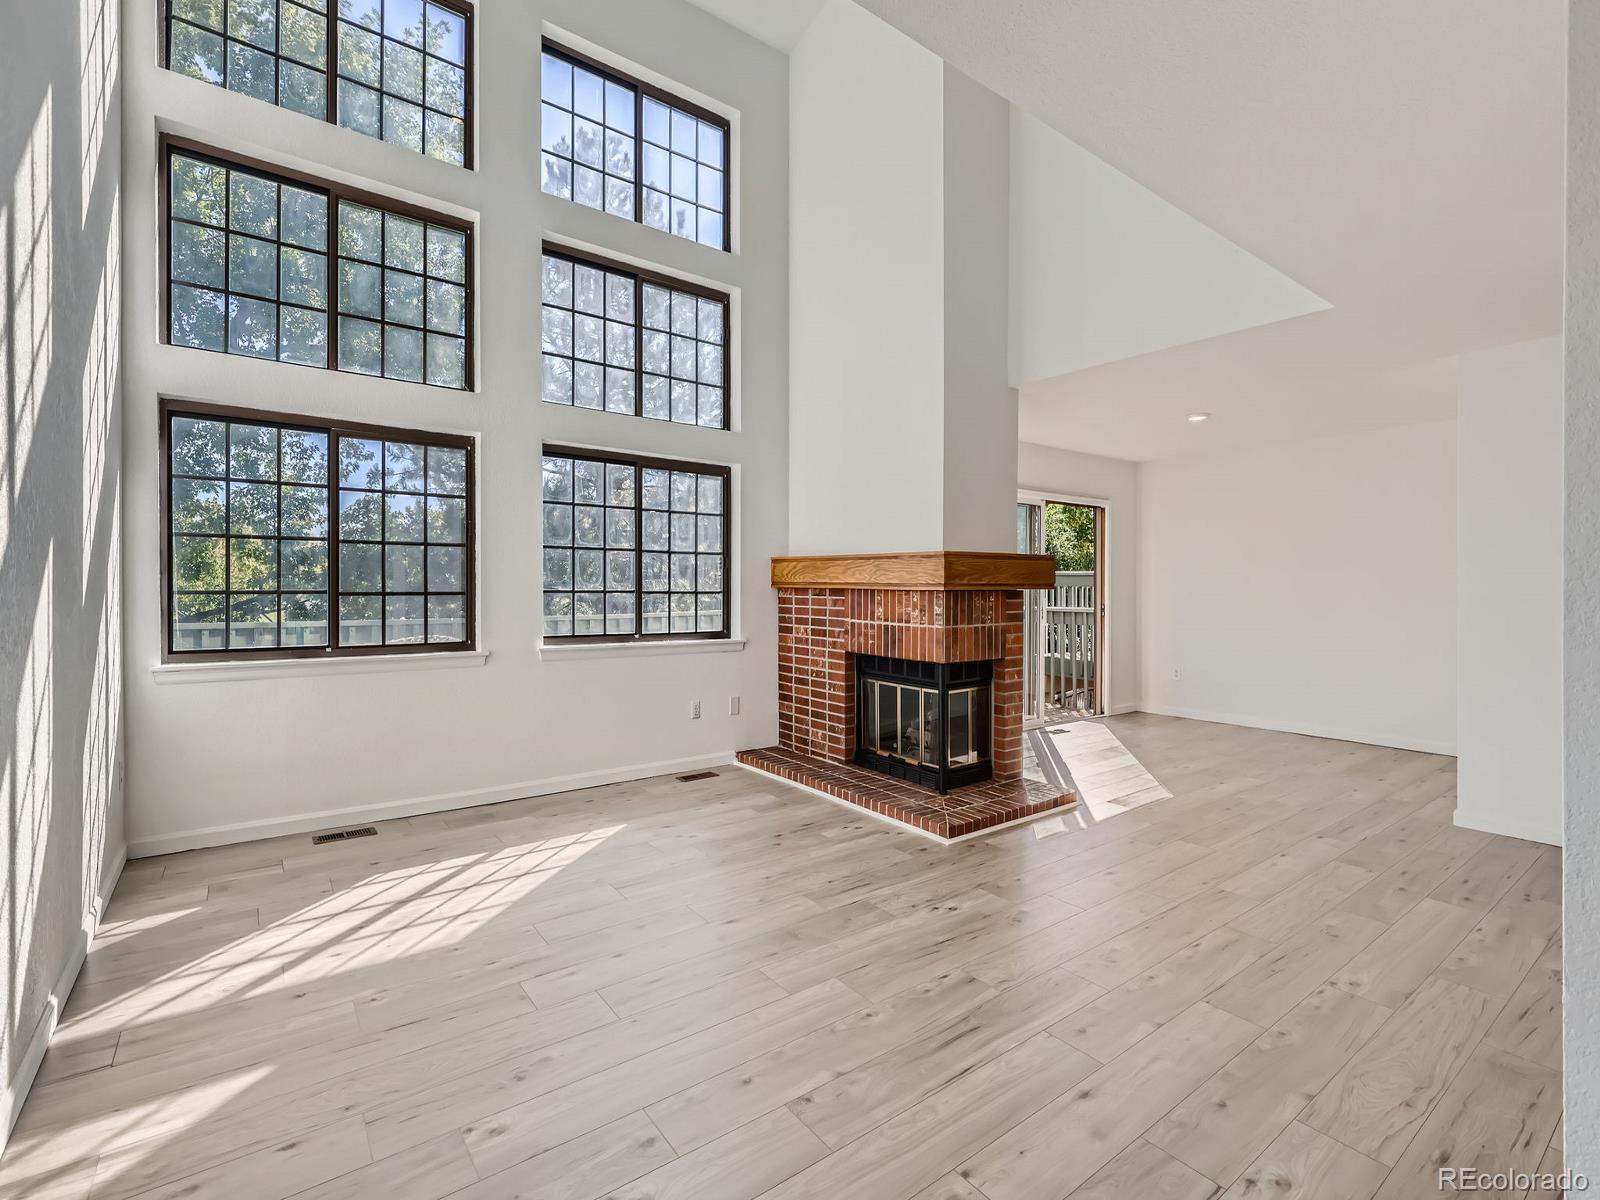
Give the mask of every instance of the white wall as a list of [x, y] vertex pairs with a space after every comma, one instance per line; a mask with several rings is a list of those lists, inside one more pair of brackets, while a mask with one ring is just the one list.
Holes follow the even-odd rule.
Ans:
[[791, 394], [792, 398], [790, 552], [797, 554], [936, 550], [944, 548], [944, 288], [943, 65], [937, 57], [848, 0], [832, 0], [807, 31], [790, 60], [791, 112]]
[[1011, 123], [1012, 382], [1018, 386], [1069, 372], [1328, 308], [1318, 296], [1025, 112], [1013, 108]]
[[[136, 853], [311, 828], [354, 817], [478, 802], [726, 759], [736, 749], [776, 739], [775, 600], [769, 584], [769, 557], [784, 550], [787, 521], [787, 65], [784, 56], [678, 0], [548, 0], [481, 4], [477, 49], [479, 170], [469, 172], [158, 69], [157, 25], [148, 0], [124, 0], [127, 121], [124, 140], [128, 250], [126, 269], [128, 705], [131, 745], [127, 820]], [[161, 636], [156, 398], [163, 394], [479, 436], [480, 635], [487, 665], [371, 672], [368, 663], [310, 663], [262, 678], [224, 669], [215, 680], [176, 682], [154, 673]], [[156, 139], [160, 128], [191, 132], [217, 144], [478, 219], [478, 392], [459, 393], [159, 345]], [[539, 643], [539, 448], [546, 439], [733, 464], [737, 489], [734, 628], [747, 647], [700, 647], [687, 657], [646, 654], [634, 648], [541, 658]], [[542, 236], [593, 246], [731, 289], [735, 297], [735, 430], [721, 433], [543, 405], [539, 399], [537, 270]], [[539, 194], [539, 47], [545, 21], [730, 114], [735, 124], [735, 254], [727, 255]], [[731, 695], [742, 697], [742, 716], [727, 716]]]
[[1008, 382], [1009, 276], [1009, 103], [946, 64], [944, 68], [944, 348], [943, 547], [953, 550], [1014, 551], [1015, 497], [1010, 481], [1017, 476], [1017, 399]]
[[1562, 535], [1564, 410], [1562, 338], [1554, 337], [1464, 355], [1460, 360], [1457, 444], [1458, 648], [1457, 728], [1458, 772], [1456, 823], [1472, 828], [1560, 845], [1562, 781]]
[[1569, 9], [1567, 104], [1567, 236], [1565, 290], [1565, 376], [1564, 817], [1563, 902], [1565, 1167], [1594, 1179], [1600, 1175], [1600, 1008], [1592, 1000], [1600, 989], [1600, 749], [1600, 474], [1594, 467], [1600, 460], [1600, 275], [1600, 5], [1573, 2]]
[[1019, 489], [1105, 502], [1106, 509], [1105, 548], [1106, 598], [1109, 644], [1107, 696], [1110, 712], [1124, 712], [1138, 709], [1139, 693], [1137, 601], [1138, 575], [1138, 463], [1022, 442], [1019, 446]]
[[1456, 675], [1455, 424], [1444, 422], [1393, 428], [1221, 455], [1143, 463], [1139, 472], [1139, 630], [1142, 708], [1148, 711], [1446, 753], [1454, 752]]
[[40, 6], [20, 0], [2, 0], [0, 26], [11, 32], [0, 42], [0, 929], [0, 1146], [5, 1141], [85, 954], [88, 939], [120, 868], [122, 851], [121, 427], [118, 131], [121, 115], [115, 0]]

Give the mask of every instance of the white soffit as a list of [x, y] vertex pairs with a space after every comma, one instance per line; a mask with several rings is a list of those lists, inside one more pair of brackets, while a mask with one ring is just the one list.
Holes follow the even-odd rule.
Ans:
[[1012, 385], [1020, 387], [1074, 371], [1327, 309], [1325, 300], [1086, 151], [1043, 122], [1013, 107], [1011, 130], [1011, 332], [1013, 339]]

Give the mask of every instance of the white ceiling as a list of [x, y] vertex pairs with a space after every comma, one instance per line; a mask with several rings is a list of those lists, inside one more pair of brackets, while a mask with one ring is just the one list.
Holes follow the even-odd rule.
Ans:
[[829, 0], [690, 0], [690, 2], [762, 41], [787, 53], [793, 50], [805, 30]]
[[[1453, 355], [1463, 351], [1560, 331], [1566, 3], [1561, 0], [1367, 0], [1286, 4], [1278, 0], [1215, 0], [1177, 5], [1168, 0], [862, 0], [863, 5], [1125, 174], [1328, 301], [1330, 310], [1066, 374], [1023, 389], [1022, 436], [1031, 440], [1135, 460], [1449, 416], [1454, 411]], [[697, 0], [742, 25], [777, 22], [769, 41], [784, 35], [814, 2]], [[1215, 414], [1202, 426], [1182, 420], [1195, 409]]]

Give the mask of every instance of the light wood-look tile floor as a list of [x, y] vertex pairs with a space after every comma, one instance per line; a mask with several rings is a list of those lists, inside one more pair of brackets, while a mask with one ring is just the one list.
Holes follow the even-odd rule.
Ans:
[[657, 780], [387, 823], [375, 837], [317, 848], [300, 836], [129, 864], [0, 1169], [0, 1195], [72, 1200], [178, 1196], [235, 1200], [530, 1198], [917, 1200], [1201, 1199], [1404, 1200], [1436, 1195], [1435, 1165], [1560, 1169], [1560, 856], [1552, 848], [1453, 828], [1453, 760], [1368, 746], [1138, 715], [1107, 722], [1172, 797], [1086, 826], [1086, 812], [944, 848], [735, 766], [706, 781]]

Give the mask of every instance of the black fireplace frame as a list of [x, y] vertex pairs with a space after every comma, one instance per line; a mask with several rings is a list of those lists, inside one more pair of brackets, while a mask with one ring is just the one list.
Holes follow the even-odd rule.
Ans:
[[[993, 779], [993, 693], [994, 663], [987, 661], [942, 664], [860, 654], [855, 658], [856, 708], [856, 735], [854, 763], [942, 794], [957, 788]], [[873, 680], [937, 691], [940, 700], [935, 735], [938, 751], [936, 763], [915, 762], [899, 757], [881, 754], [869, 748], [867, 724], [869, 714], [868, 689]], [[948, 760], [950, 693], [974, 688], [987, 689], [988, 705], [979, 721], [975, 712], [973, 725], [984, 732], [979, 761], [951, 766]]]

